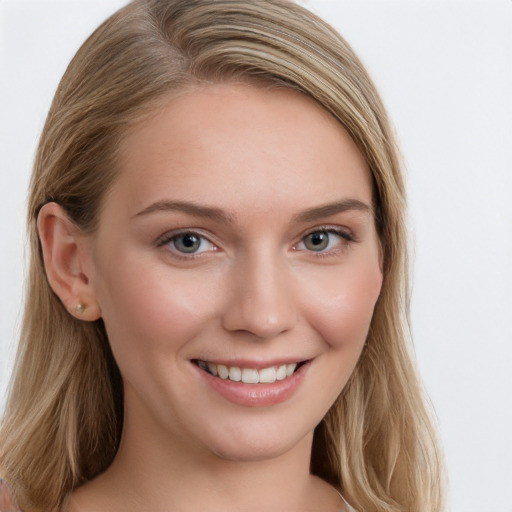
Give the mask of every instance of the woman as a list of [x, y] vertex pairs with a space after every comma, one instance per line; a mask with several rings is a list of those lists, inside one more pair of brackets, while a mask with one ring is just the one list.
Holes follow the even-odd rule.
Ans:
[[23, 511], [164, 510], [275, 510], [442, 511], [442, 465], [425, 398], [412, 358], [407, 325], [408, 299], [404, 187], [398, 155], [384, 108], [364, 68], [340, 36], [308, 11], [288, 1], [136, 0], [115, 14], [94, 33], [75, 56], [59, 86], [42, 135], [31, 185], [29, 220], [32, 254], [25, 317], [11, 393], [0, 435], [0, 472], [13, 488]]

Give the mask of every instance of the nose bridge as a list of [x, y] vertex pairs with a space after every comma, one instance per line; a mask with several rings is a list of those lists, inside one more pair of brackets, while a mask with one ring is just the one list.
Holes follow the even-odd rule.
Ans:
[[249, 332], [260, 338], [267, 338], [274, 337], [292, 328], [297, 318], [291, 282], [291, 275], [285, 262], [270, 249], [259, 248], [259, 250], [249, 251], [238, 259], [233, 277], [231, 301], [224, 314], [224, 327], [231, 331], [244, 331]]

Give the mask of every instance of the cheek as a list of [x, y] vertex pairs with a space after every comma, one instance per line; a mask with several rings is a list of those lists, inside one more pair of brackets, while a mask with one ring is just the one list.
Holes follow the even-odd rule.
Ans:
[[378, 264], [364, 265], [342, 269], [333, 275], [326, 275], [316, 282], [315, 288], [308, 293], [308, 301], [309, 321], [329, 346], [334, 349], [359, 351], [365, 342], [376, 302], [379, 296], [382, 283], [382, 275]]
[[161, 266], [146, 264], [139, 258], [137, 261], [118, 262], [115, 268], [104, 269], [100, 276], [101, 284], [98, 295], [104, 321], [112, 348], [120, 366], [124, 360], [134, 360], [143, 365], [143, 359], [174, 354], [200, 331], [206, 319], [211, 317], [211, 307], [214, 290], [204, 286], [204, 281], [200, 283], [184, 275]]

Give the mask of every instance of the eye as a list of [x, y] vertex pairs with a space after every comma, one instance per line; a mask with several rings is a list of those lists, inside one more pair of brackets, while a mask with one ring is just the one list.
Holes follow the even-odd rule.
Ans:
[[353, 240], [351, 235], [342, 231], [334, 229], [320, 229], [309, 233], [300, 240], [295, 249], [321, 253], [339, 249], [341, 245], [347, 245], [349, 241]]
[[215, 246], [209, 240], [197, 233], [190, 231], [169, 235], [161, 241], [158, 245], [168, 245], [171, 250], [180, 254], [193, 255], [209, 251], [214, 250]]
[[317, 252], [322, 251], [328, 248], [330, 242], [330, 238], [329, 233], [320, 231], [319, 231], [308, 234], [303, 240], [306, 249]]

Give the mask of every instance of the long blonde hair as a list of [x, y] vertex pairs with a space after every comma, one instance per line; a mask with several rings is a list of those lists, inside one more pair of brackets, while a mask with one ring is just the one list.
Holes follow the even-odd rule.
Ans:
[[103, 23], [78, 51], [59, 85], [41, 137], [30, 188], [28, 219], [31, 255], [23, 326], [7, 408], [0, 432], [0, 472], [12, 483], [25, 512], [57, 511], [68, 492], [106, 469], [114, 458], [123, 426], [122, 382], [101, 320], [93, 323], [81, 322], [70, 315], [50, 288], [44, 270], [36, 227], [37, 212], [48, 200], [60, 203], [77, 226], [94, 233], [102, 200], [116, 176], [116, 149], [131, 124], [157, 106], [159, 101], [170, 92], [199, 82], [257, 81], [295, 89], [315, 99], [345, 127], [366, 160], [373, 177], [376, 220], [384, 255], [384, 281], [364, 350], [349, 383], [315, 431], [310, 471], [336, 486], [355, 509], [361, 512], [440, 512], [443, 508], [443, 465], [427, 399], [416, 371], [408, 326], [409, 289], [405, 215], [405, 190], [399, 155], [385, 109], [365, 69], [346, 42], [330, 26], [305, 9], [287, 0], [135, 0]]

